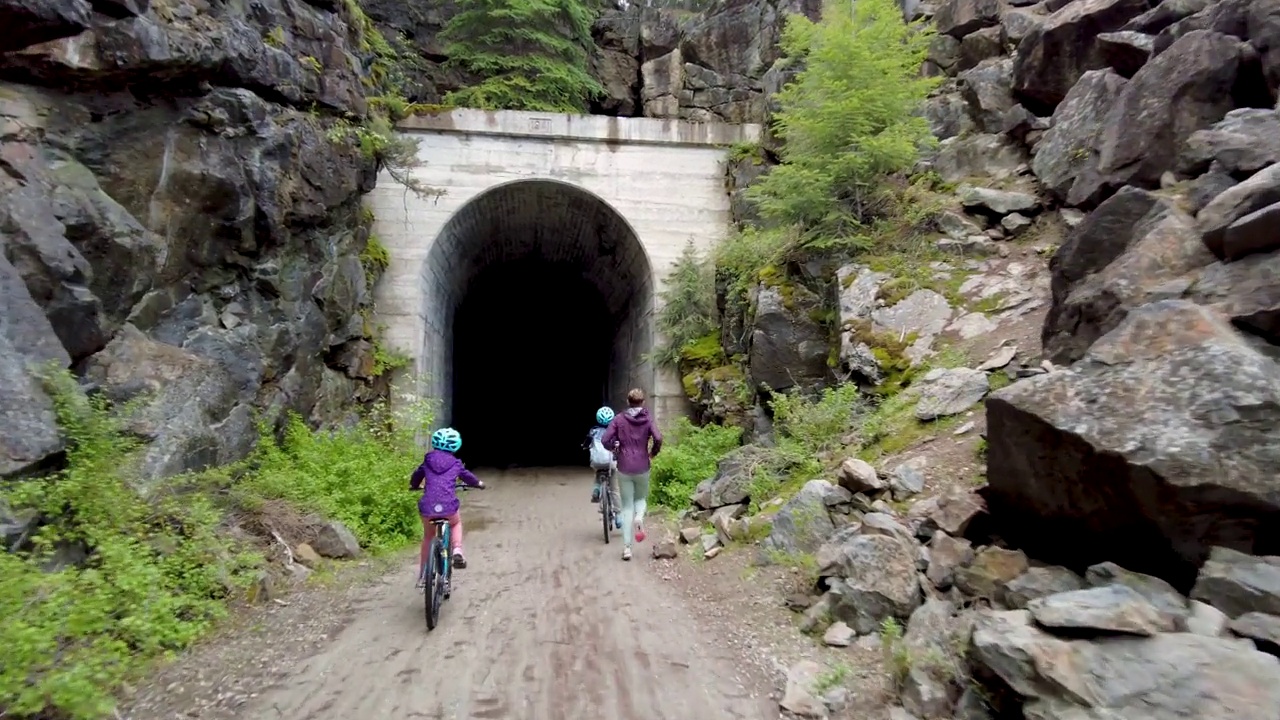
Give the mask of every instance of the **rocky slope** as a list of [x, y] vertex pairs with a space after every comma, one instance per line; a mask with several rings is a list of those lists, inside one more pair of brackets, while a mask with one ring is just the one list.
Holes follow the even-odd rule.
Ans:
[[[780, 56], [778, 41], [787, 13], [803, 13], [816, 18], [822, 4], [817, 0], [730, 0], [714, 3], [678, 0], [674, 2], [628, 3], [621, 9], [606, 9], [595, 23], [592, 70], [607, 92], [593, 102], [591, 112], [606, 115], [688, 119], [696, 121], [764, 122], [768, 116], [767, 97], [785, 82], [785, 73], [773, 65]], [[445, 0], [410, 3], [370, 0], [366, 4], [370, 15], [413, 60], [402, 84], [407, 98], [433, 104], [468, 81], [466, 75], [447, 65], [448, 56], [438, 39], [438, 33], [457, 11], [455, 3]]]
[[375, 159], [362, 151], [357, 127], [368, 111], [362, 76], [370, 55], [357, 4], [279, 0], [252, 3], [88, 0], [5, 0], [0, 6], [5, 31], [0, 50], [0, 405], [0, 476], [22, 475], [56, 462], [62, 443], [51, 400], [35, 376], [43, 366], [70, 368], [115, 402], [139, 398], [128, 428], [147, 441], [141, 481], [240, 458], [256, 440], [255, 413], [271, 422], [290, 409], [317, 423], [340, 421], [353, 411], [353, 401], [371, 396], [372, 356], [369, 283], [381, 268], [360, 258], [367, 248], [369, 220], [358, 201], [374, 184]]
[[[802, 603], [806, 626], [843, 648], [880, 647], [898, 706], [885, 712], [892, 718], [1274, 717], [1280, 709], [1276, 639], [1277, 486], [1280, 440], [1280, 166], [1277, 91], [1280, 87], [1280, 2], [1238, 0], [948, 0], [915, 8], [939, 29], [925, 71], [946, 78], [924, 111], [942, 145], [925, 166], [957, 187], [950, 209], [937, 215], [929, 242], [972, 259], [934, 260], [899, 293], [903, 273], [868, 261], [836, 268], [814, 263], [788, 270], [802, 291], [760, 285], [753, 315], [725, 320], [725, 350], [745, 354], [748, 380], [804, 390], [846, 377], [876, 383], [964, 338], [1003, 337], [1018, 308], [1045, 306], [1037, 347], [1019, 344], [1009, 387], [993, 391], [993, 372], [1015, 356], [997, 341], [958, 367], [915, 378], [908, 405], [920, 421], [961, 416], [985, 398], [986, 475], [976, 488], [958, 467], [937, 466], [955, 423], [923, 429], [904, 453], [873, 465], [852, 457], [781, 503], [751, 497], [753, 448], [731, 455], [699, 490], [684, 535], [703, 557], [759, 536], [765, 552], [808, 557], [817, 569], [817, 592]], [[847, 699], [799, 665], [789, 676], [782, 707], [800, 717], [845, 717]], [[1052, 252], [1045, 276], [995, 259], [1017, 253], [1023, 237]], [[698, 383], [708, 408], [731, 394], [708, 372]], [[764, 168], [748, 162], [736, 167], [730, 187], [741, 188]], [[837, 309], [833, 342], [813, 308]], [[936, 462], [924, 476], [908, 455]], [[765, 507], [748, 517], [751, 500]]]

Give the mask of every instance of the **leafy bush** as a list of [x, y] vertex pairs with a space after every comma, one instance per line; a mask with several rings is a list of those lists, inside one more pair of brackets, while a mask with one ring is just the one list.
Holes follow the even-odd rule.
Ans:
[[661, 295], [664, 304], [657, 321], [658, 330], [665, 336], [666, 343], [656, 350], [652, 359], [661, 365], [676, 366], [691, 350], [700, 355], [705, 355], [708, 348], [694, 348], [697, 344], [713, 336], [716, 351], [719, 347], [717, 331], [714, 279], [711, 264], [698, 257], [693, 241], [689, 240], [666, 278], [666, 286]]
[[919, 74], [933, 33], [919, 23], [905, 23], [897, 0], [860, 0], [856, 3], [830, 0], [824, 5], [821, 21], [815, 23], [800, 15], [789, 16], [781, 44], [788, 59], [805, 63], [802, 72], [779, 93], [775, 129], [782, 141], [781, 164], [747, 190], [766, 218], [787, 224], [795, 223], [824, 234], [855, 232], [865, 219], [877, 193], [880, 178], [912, 168], [919, 148], [932, 140], [926, 120], [916, 112], [938, 81]]
[[[60, 371], [48, 380], [68, 446], [66, 469], [48, 477], [19, 482], [0, 490], [0, 505], [19, 517], [39, 517], [42, 523], [20, 548], [0, 549], [0, 642], [0, 717], [52, 717], [91, 720], [111, 715], [114, 689], [144, 671], [153, 660], [188, 647], [225, 615], [227, 602], [241, 594], [261, 574], [262, 556], [218, 533], [225, 517], [214, 496], [195, 489], [215, 484], [249, 507], [265, 498], [285, 498], [340, 519], [373, 549], [393, 548], [421, 537], [413, 493], [407, 490], [407, 478], [418, 458], [414, 437], [428, 426], [432, 417], [422, 405], [408, 405], [395, 413], [380, 405], [357, 428], [333, 433], [310, 431], [294, 417], [281, 444], [268, 438], [249, 461], [235, 468], [167, 481], [150, 490], [145, 499], [129, 482], [130, 459], [138, 444], [125, 435], [102, 397], [86, 398], [70, 375]], [[231, 478], [256, 464], [258, 469], [236, 483]]]
[[459, 12], [444, 27], [441, 34], [450, 63], [481, 79], [478, 84], [447, 94], [446, 103], [491, 110], [507, 109], [551, 112], [584, 112], [590, 99], [603, 93], [603, 89], [589, 71], [589, 50], [592, 46], [591, 27], [595, 19], [594, 6], [579, 0], [458, 0]]
[[740, 428], [711, 425], [696, 427], [686, 418], [680, 417], [666, 435], [662, 452], [652, 461], [650, 501], [658, 505], [675, 509], [683, 509], [689, 505], [694, 491], [699, 483], [715, 474], [718, 462], [724, 455], [739, 445], [741, 434]]
[[[126, 440], [101, 399], [86, 400], [68, 375], [58, 375], [50, 379], [59, 419], [69, 444], [66, 469], [50, 477], [13, 484], [0, 495], [0, 503], [46, 519], [20, 552], [0, 552], [0, 641], [5, 660], [0, 665], [0, 716], [54, 715], [78, 719], [108, 715], [113, 705], [111, 691], [158, 656], [184, 648], [206, 631], [225, 611], [224, 599], [248, 583], [260, 558], [242, 552], [215, 532], [222, 516], [207, 499], [198, 496], [158, 494], [144, 501], [126, 481], [127, 455], [134, 445]], [[80, 567], [71, 566], [77, 556], [85, 558]]]
[[429, 406], [418, 402], [393, 413], [385, 404], [378, 406], [370, 418], [355, 427], [325, 432], [311, 431], [298, 416], [290, 416], [281, 442], [267, 436], [261, 440], [254, 457], [255, 471], [237, 485], [238, 491], [253, 497], [280, 499], [344, 523], [365, 547], [377, 551], [397, 548], [421, 538], [421, 526], [416, 506], [416, 493], [408, 489], [408, 478], [422, 457], [414, 439], [416, 433], [430, 426], [432, 414]]
[[919, 23], [904, 23], [897, 0], [828, 1], [818, 23], [799, 15], [789, 16], [781, 44], [788, 62], [804, 65], [794, 80], [777, 95], [779, 109], [774, 118], [775, 132], [783, 142], [779, 155], [782, 162], [748, 186], [747, 197], [757, 206], [764, 221], [762, 228], [748, 228], [730, 237], [717, 249], [716, 266], [729, 275], [731, 302], [739, 303], [764, 269], [781, 265], [799, 250], [851, 252], [868, 250], [885, 236], [881, 218], [898, 215], [916, 204], [900, 202], [901, 189], [890, 178], [912, 169], [920, 149], [935, 141], [918, 110], [938, 81], [919, 74], [933, 32]]

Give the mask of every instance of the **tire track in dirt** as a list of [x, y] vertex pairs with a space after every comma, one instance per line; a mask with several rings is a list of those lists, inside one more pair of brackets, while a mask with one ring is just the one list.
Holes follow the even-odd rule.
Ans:
[[598, 514], [588, 501], [590, 470], [482, 473], [492, 489], [464, 495], [463, 506], [469, 567], [455, 574], [455, 595], [443, 606], [439, 628], [427, 633], [420, 594], [411, 587], [416, 565], [404, 564], [400, 576], [372, 591], [351, 622], [324, 648], [298, 665], [287, 677], [245, 703], [235, 715], [252, 720], [348, 720], [352, 718], [401, 718], [515, 720], [762, 720], [778, 713], [767, 698], [753, 698], [743, 685], [735, 657], [704, 634], [676, 591], [655, 581], [641, 564], [648, 562], [648, 543], [638, 545], [635, 561], [622, 563], [619, 535], [607, 547], [602, 541]]

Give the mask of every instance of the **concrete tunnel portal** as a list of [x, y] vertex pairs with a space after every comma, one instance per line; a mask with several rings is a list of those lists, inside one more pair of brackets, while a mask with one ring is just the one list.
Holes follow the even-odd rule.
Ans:
[[574, 185], [553, 180], [517, 180], [490, 188], [465, 203], [445, 223], [427, 256], [438, 268], [431, 306], [446, 316], [426, 329], [445, 337], [429, 338], [429, 344], [445, 352], [439, 367], [447, 375], [433, 383], [442, 402], [441, 419], [459, 430], [464, 439], [461, 455], [470, 465], [488, 467], [582, 465], [585, 460], [579, 444], [598, 407], [605, 403], [620, 411], [627, 390], [634, 386], [653, 389], [653, 370], [645, 359], [652, 347], [653, 270], [635, 230], [606, 201]]

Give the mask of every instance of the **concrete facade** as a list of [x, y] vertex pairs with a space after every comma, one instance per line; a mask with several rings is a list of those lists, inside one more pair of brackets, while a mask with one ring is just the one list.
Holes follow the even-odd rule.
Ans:
[[669, 371], [654, 369], [643, 359], [658, 339], [653, 325], [666, 275], [689, 241], [704, 253], [729, 231], [729, 201], [725, 187], [725, 167], [730, 145], [759, 140], [760, 125], [739, 126], [654, 119], [459, 109], [405, 120], [399, 130], [418, 139], [420, 165], [412, 171], [414, 179], [445, 192], [437, 198], [418, 197], [385, 173], [366, 200], [376, 217], [374, 231], [390, 252], [391, 264], [375, 290], [379, 322], [385, 326], [384, 343], [410, 356], [418, 393], [443, 401], [443, 421], [449, 421], [452, 364], [451, 322], [471, 277], [484, 266], [534, 254], [541, 258], [578, 263], [602, 292], [618, 324], [608, 391], [612, 403], [619, 406], [628, 387], [643, 386], [652, 396], [651, 409], [663, 421], [687, 409], [679, 378]]

